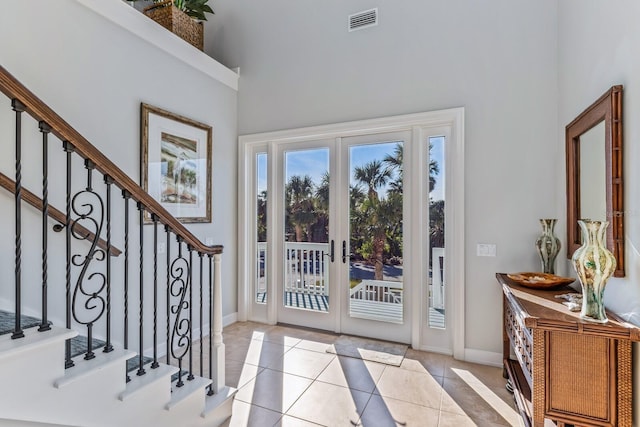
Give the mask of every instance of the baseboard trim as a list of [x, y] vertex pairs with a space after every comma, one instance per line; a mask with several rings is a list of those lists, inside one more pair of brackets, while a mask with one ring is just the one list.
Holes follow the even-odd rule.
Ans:
[[426, 346], [422, 346], [418, 349], [421, 351], [429, 352], [447, 355], [452, 356], [453, 352], [450, 348], [440, 347]]
[[490, 366], [499, 367], [503, 367], [503, 355], [500, 353], [486, 351], [482, 350], [465, 348], [464, 353], [466, 362], [471, 362]]
[[234, 312], [223, 317], [223, 327], [225, 327], [237, 322], [238, 320], [238, 313], [236, 312]]

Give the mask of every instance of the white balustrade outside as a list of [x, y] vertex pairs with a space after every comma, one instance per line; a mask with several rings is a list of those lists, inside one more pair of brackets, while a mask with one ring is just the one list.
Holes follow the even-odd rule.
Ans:
[[328, 243], [285, 242], [285, 284], [284, 288], [285, 292], [294, 292], [307, 294], [328, 296], [329, 290], [329, 282], [328, 278], [329, 260], [328, 255], [329, 247]]
[[[267, 290], [266, 284], [267, 270], [267, 242], [257, 242], [256, 253], [256, 275], [255, 282], [256, 294], [260, 300], [261, 299], [260, 295], [266, 294]], [[263, 300], [258, 302], [264, 302]]]
[[364, 280], [350, 290], [350, 298], [349, 313], [353, 317], [403, 324], [403, 282], [397, 281]]
[[358, 299], [368, 301], [373, 301], [402, 304], [403, 287], [403, 283], [398, 281], [364, 280], [363, 281], [351, 289], [350, 295], [352, 299]]
[[444, 261], [445, 253], [443, 248], [434, 247], [432, 250], [431, 261], [432, 259], [431, 296], [431, 303], [430, 307], [437, 309], [445, 309], [444, 299], [445, 293], [444, 270]]
[[[284, 292], [290, 292], [316, 295], [329, 296], [329, 283], [328, 276], [329, 260], [328, 255], [329, 243], [289, 242], [285, 242], [285, 253]], [[256, 252], [256, 294], [263, 295], [267, 292], [266, 284], [267, 268], [267, 242], [258, 242]]]

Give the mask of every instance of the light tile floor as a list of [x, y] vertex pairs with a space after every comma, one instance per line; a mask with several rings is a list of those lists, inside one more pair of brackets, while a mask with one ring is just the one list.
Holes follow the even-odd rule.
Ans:
[[502, 426], [519, 426], [521, 421], [514, 408], [512, 395], [506, 391], [501, 369], [487, 366], [456, 361], [452, 357], [409, 349], [401, 366], [397, 367], [326, 353], [325, 349], [339, 337], [333, 334], [286, 326], [272, 326], [248, 322], [239, 322], [225, 328], [223, 332], [226, 349], [226, 384], [238, 388], [233, 408], [233, 416], [225, 423], [226, 427], [299, 426], [427, 427]]

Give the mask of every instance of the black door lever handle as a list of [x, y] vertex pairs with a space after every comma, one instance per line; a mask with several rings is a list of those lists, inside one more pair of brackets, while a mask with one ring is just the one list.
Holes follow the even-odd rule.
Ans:
[[335, 258], [335, 241], [332, 239], [330, 243], [330, 261], [333, 262], [334, 262]]
[[347, 253], [346, 242], [347, 241], [343, 240], [342, 245], [342, 262], [345, 263], [346, 263], [347, 259]]

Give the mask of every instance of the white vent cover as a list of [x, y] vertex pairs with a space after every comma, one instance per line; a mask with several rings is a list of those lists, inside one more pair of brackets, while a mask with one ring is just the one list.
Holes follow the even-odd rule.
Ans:
[[366, 28], [378, 25], [378, 8], [368, 10], [349, 15], [348, 20], [348, 26], [349, 32]]

